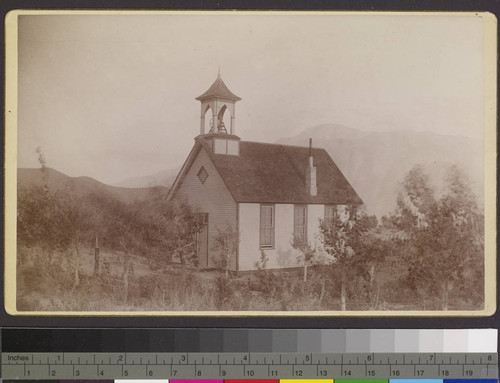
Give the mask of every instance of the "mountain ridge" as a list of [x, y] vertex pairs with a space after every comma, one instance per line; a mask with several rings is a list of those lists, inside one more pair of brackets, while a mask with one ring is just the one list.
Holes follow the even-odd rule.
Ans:
[[[452, 165], [458, 165], [467, 174], [471, 181], [471, 187], [477, 196], [480, 206], [483, 201], [483, 141], [459, 135], [444, 135], [429, 131], [400, 130], [390, 131], [365, 131], [338, 124], [322, 124], [305, 130], [295, 135], [279, 139], [274, 143], [304, 147], [308, 145], [309, 138], [313, 138], [313, 146], [326, 150], [365, 203], [369, 213], [381, 216], [394, 211], [398, 191], [405, 174], [415, 165], [423, 165], [437, 191], [443, 188], [447, 168]], [[100, 189], [104, 185], [121, 199], [126, 201], [145, 198], [147, 191], [154, 187], [163, 187], [168, 190], [179, 171], [180, 167], [166, 169], [146, 176], [134, 177], [109, 185], [104, 184], [90, 178], [95, 182], [94, 187]], [[64, 176], [72, 179], [74, 183], [82, 182], [79, 177]]]
[[42, 186], [45, 182], [50, 190], [57, 191], [70, 191], [76, 196], [80, 197], [92, 194], [108, 194], [116, 198], [122, 202], [129, 203], [146, 200], [153, 191], [164, 193], [168, 193], [168, 188], [160, 185], [152, 187], [130, 188], [120, 187], [106, 184], [87, 176], [79, 176], [75, 177], [69, 176], [53, 168], [45, 167], [47, 168], [17, 168], [17, 182], [18, 188], [28, 188], [31, 186]]
[[362, 131], [337, 124], [326, 124], [307, 129], [294, 136], [282, 138], [276, 142], [283, 144], [294, 144], [301, 143], [307, 146], [309, 138], [313, 138], [313, 146], [325, 148], [365, 203], [368, 211], [379, 216], [387, 214], [394, 210], [398, 190], [405, 174], [415, 165], [422, 165], [429, 175], [432, 183], [438, 192], [442, 189], [447, 168], [452, 165], [458, 165], [469, 176], [474, 191], [482, 204], [483, 176], [483, 150], [482, 141], [459, 135], [444, 135], [436, 133], [408, 130], [386, 131]]

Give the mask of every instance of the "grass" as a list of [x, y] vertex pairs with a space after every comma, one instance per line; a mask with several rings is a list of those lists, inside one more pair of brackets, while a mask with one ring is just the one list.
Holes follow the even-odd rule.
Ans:
[[[19, 249], [17, 273], [18, 278], [17, 303], [19, 311], [232, 311], [311, 311], [340, 310], [340, 287], [337, 272], [333, 267], [310, 267], [307, 282], [302, 282], [302, 270], [263, 270], [227, 278], [222, 271], [214, 270], [203, 271], [188, 269], [183, 274], [179, 265], [155, 264], [142, 257], [132, 255], [130, 259], [133, 266], [129, 273], [128, 295], [125, 300], [125, 291], [122, 277], [123, 269], [123, 254], [119, 252], [101, 251], [99, 275], [94, 276], [94, 249], [85, 249], [80, 253], [79, 270], [79, 284], [75, 285], [75, 260], [73, 254], [52, 253], [48, 254], [40, 249]], [[396, 262], [388, 261], [377, 273], [376, 284], [370, 287], [369, 282], [360, 277], [352, 278], [349, 284], [347, 310], [410, 310], [439, 309], [439, 295], [424, 297], [406, 286], [404, 267]], [[449, 309], [473, 310], [482, 308], [482, 303], [452, 292]], [[376, 302], [374, 292], [379, 290]]]

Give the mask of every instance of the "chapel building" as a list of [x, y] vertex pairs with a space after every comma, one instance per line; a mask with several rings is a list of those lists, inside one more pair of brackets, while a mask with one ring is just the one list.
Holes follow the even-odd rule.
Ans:
[[[263, 252], [268, 260], [266, 265], [267, 269], [301, 267], [297, 250], [292, 247], [294, 237], [309, 242], [314, 249], [320, 247], [319, 238], [320, 220], [329, 219], [338, 214], [346, 214], [347, 206], [360, 206], [363, 202], [326, 151], [311, 145], [303, 147], [266, 143], [243, 141], [236, 135], [235, 114], [235, 104], [242, 99], [229, 90], [219, 74], [215, 81], [206, 92], [195, 99], [201, 102], [200, 134], [195, 139], [194, 145], [169, 192], [168, 199], [183, 199], [203, 216], [203, 227], [197, 235], [197, 254], [199, 268], [204, 269], [217, 267], [214, 248], [214, 238], [220, 230], [230, 230], [238, 236], [237, 250], [229, 259], [228, 269], [235, 272], [257, 270]], [[208, 112], [211, 119], [208, 125], [205, 120]], [[206, 124], [211, 128], [206, 133]]]

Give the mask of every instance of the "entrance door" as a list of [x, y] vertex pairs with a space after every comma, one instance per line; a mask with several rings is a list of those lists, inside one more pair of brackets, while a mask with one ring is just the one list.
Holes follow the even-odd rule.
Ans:
[[199, 232], [197, 236], [197, 252], [199, 268], [208, 268], [208, 213], [201, 213], [202, 219], [202, 224]]

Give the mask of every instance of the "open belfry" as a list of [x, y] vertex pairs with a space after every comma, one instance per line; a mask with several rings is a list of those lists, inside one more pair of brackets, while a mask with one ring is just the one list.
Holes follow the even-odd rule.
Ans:
[[312, 140], [304, 147], [255, 142], [242, 141], [236, 133], [236, 103], [242, 99], [231, 91], [224, 82], [219, 72], [216, 79], [206, 92], [195, 99], [201, 102], [200, 134], [196, 138], [193, 147], [169, 191], [168, 199], [184, 200], [203, 216], [203, 226], [197, 237], [197, 252], [199, 268], [216, 268], [216, 263], [211, 254], [214, 238], [219, 231], [233, 232], [237, 237], [237, 250], [228, 261], [228, 269], [234, 272], [256, 270], [263, 252], [267, 259], [266, 268], [289, 268], [301, 266], [297, 258], [297, 250], [292, 247], [293, 239], [308, 242], [320, 252], [320, 245], [317, 241], [320, 220], [346, 214], [347, 206], [360, 206], [363, 202], [326, 151], [312, 146]]

